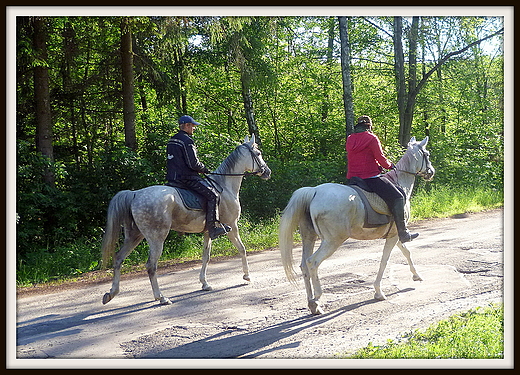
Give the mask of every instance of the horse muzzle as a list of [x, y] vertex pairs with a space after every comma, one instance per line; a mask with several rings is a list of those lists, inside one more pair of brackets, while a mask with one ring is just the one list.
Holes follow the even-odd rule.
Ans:
[[435, 174], [435, 170], [432, 165], [431, 167], [427, 168], [425, 172], [421, 172], [420, 174], [423, 179], [427, 181], [431, 181], [433, 178]]
[[262, 167], [260, 171], [258, 171], [257, 175], [261, 178], [265, 180], [268, 180], [271, 176], [271, 171], [269, 167], [265, 166], [263, 167]]

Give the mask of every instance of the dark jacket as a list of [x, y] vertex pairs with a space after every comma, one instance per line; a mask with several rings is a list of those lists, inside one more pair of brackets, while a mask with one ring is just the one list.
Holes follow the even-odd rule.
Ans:
[[184, 131], [181, 130], [170, 139], [167, 144], [167, 173], [166, 180], [170, 181], [192, 179], [196, 179], [200, 178], [199, 173], [208, 173], [210, 172], [198, 158], [196, 147], [192, 138]]

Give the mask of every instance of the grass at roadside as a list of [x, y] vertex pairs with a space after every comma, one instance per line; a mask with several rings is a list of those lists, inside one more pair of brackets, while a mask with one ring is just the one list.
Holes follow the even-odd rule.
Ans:
[[396, 340], [389, 340], [386, 345], [376, 346], [371, 344], [344, 358], [369, 359], [494, 359], [504, 359], [504, 338], [503, 305], [491, 305], [484, 308], [475, 308], [463, 313], [454, 315], [449, 318], [431, 326], [427, 330], [411, 332]]
[[469, 186], [463, 189], [441, 185], [432, 187], [429, 191], [424, 190], [420, 190], [412, 196], [411, 203], [411, 221], [413, 221], [430, 218], [442, 218], [464, 213], [480, 212], [480, 211], [502, 207], [504, 200], [503, 191], [492, 189], [487, 187], [473, 186]]

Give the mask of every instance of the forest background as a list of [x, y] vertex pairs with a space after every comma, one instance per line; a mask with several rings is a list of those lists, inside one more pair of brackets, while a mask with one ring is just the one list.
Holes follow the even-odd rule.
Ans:
[[[202, 162], [214, 170], [249, 133], [257, 136], [264, 158], [274, 173], [269, 181], [247, 176], [241, 189], [242, 228], [261, 237], [263, 228], [273, 228], [294, 189], [326, 182], [346, 183], [345, 137], [352, 131], [355, 116], [370, 115], [388, 158], [397, 162], [411, 136], [430, 139], [428, 146], [437, 175], [431, 184], [417, 180], [415, 195], [438, 197], [442, 194], [456, 200], [461, 195], [490, 197], [503, 202], [504, 176], [504, 77], [503, 18], [478, 16], [406, 17], [344, 16], [186, 16], [170, 17], [66, 16], [54, 17], [16, 17], [16, 233], [17, 279], [19, 283], [36, 282], [97, 269], [108, 202], [117, 191], [165, 183], [165, 142], [177, 131], [177, 117], [187, 113], [203, 124], [194, 134]], [[191, 243], [200, 244], [200, 235], [179, 236], [172, 232], [165, 245], [165, 256], [182, 257]], [[40, 274], [34, 271], [38, 264], [55, 262], [60, 265]], [[143, 242], [135, 252], [146, 255], [147, 245]]]

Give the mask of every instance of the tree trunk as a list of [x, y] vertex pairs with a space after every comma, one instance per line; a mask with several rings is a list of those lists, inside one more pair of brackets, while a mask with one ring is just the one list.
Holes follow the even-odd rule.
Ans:
[[338, 17], [339, 23], [341, 47], [341, 66], [343, 85], [343, 97], [345, 114], [346, 128], [346, 138], [353, 132], [354, 124], [353, 97], [353, 88], [350, 70], [350, 46], [348, 34], [348, 17], [342, 16]]
[[[47, 32], [45, 24], [45, 18], [41, 17], [33, 17], [33, 23], [34, 31], [33, 38], [33, 42], [36, 58], [36, 65], [34, 68], [34, 91], [36, 111], [36, 150], [49, 159], [50, 163], [54, 160], [53, 149], [53, 141], [49, 83], [49, 76], [48, 69], [46, 65], [48, 59], [47, 52]], [[56, 179], [50, 165], [43, 171], [43, 178], [45, 183], [53, 187]]]
[[321, 118], [322, 124], [326, 122], [328, 118], [330, 109], [330, 98], [329, 91], [330, 91], [329, 76], [332, 74], [333, 58], [334, 36], [335, 20], [333, 16], [328, 19], [329, 24], [328, 33], [328, 41], [326, 57], [326, 64], [327, 68], [324, 73], [324, 76], [322, 82], [322, 87], [323, 93], [321, 109]]
[[405, 103], [403, 121], [400, 125], [400, 132], [399, 143], [404, 147], [406, 147], [411, 137], [411, 134], [414, 111], [417, 95], [416, 89], [417, 85], [417, 53], [418, 31], [419, 17], [415, 16], [412, 19], [412, 23], [409, 35], [409, 65], [408, 88]]
[[401, 145], [403, 145], [404, 134], [403, 125], [405, 122], [406, 94], [404, 62], [404, 56], [402, 42], [402, 17], [394, 17], [394, 23], [393, 27], [394, 31], [393, 39], [394, 47], [394, 67], [397, 91], [397, 101], [399, 116], [399, 123], [400, 123], [398, 140]]
[[[254, 114], [253, 103], [250, 90], [249, 79], [246, 72], [242, 72], [241, 76], [241, 80], [242, 94], [246, 119], [248, 124], [248, 130], [251, 135], [254, 134], [257, 144], [261, 145], [261, 140], [260, 138], [258, 126], [257, 126]], [[245, 66], [244, 69], [248, 69]]]
[[132, 35], [129, 23], [129, 19], [125, 17], [121, 22], [121, 33], [122, 31], [121, 42], [122, 68], [122, 86], [123, 108], [125, 135], [125, 145], [134, 151], [137, 150], [137, 145], [135, 127], [135, 114], [134, 91], [133, 55], [132, 44]]

